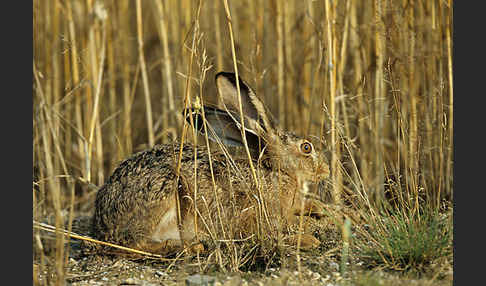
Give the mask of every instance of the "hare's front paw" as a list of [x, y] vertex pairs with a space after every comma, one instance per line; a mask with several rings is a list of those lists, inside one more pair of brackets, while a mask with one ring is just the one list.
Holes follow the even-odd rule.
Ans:
[[[306, 250], [318, 247], [321, 243], [318, 239], [313, 236], [309, 234], [302, 234], [300, 238], [300, 248]], [[287, 238], [289, 243], [292, 245], [297, 246], [298, 244], [299, 234], [294, 234], [296, 235], [292, 235]]]
[[206, 250], [204, 246], [201, 242], [193, 242], [195, 243], [188, 244], [187, 243], [185, 247], [189, 254], [194, 255], [200, 254], [205, 252]]

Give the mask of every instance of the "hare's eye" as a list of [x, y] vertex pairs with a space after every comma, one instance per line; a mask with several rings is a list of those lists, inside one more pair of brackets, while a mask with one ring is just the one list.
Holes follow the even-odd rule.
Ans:
[[301, 151], [305, 154], [310, 154], [312, 151], [312, 144], [308, 142], [305, 142], [300, 145], [300, 147]]

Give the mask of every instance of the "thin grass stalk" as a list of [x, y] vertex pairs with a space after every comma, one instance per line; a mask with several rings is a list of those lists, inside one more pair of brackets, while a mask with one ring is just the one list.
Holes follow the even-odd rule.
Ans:
[[[244, 119], [241, 122], [241, 128], [240, 130], [244, 147], [246, 152], [248, 161], [254, 181], [255, 187], [258, 191], [258, 205], [257, 203], [258, 210], [257, 221], [261, 221], [259, 219], [265, 217], [268, 223], [268, 217], [266, 212], [265, 201], [263, 197], [261, 188], [255, 168], [253, 164], [246, 137]], [[233, 68], [237, 79], [236, 81], [240, 118], [244, 118], [241, 95], [237, 62], [234, 37], [232, 24], [232, 20], [229, 7], [227, 0], [223, 0], [226, 16], [230, 38], [231, 47], [233, 64]], [[260, 229], [261, 224], [259, 224], [258, 233], [259, 237], [257, 238], [261, 241], [263, 240]]]
[[[200, 8], [198, 10], [195, 21], [196, 25], [195, 30], [193, 34], [191, 47], [190, 52], [191, 52], [187, 75], [185, 83], [185, 92], [183, 110], [183, 119], [187, 118], [187, 110], [190, 105], [191, 99], [190, 93], [191, 91], [191, 87], [190, 82], [192, 78], [193, 63], [194, 59], [196, 44], [196, 39], [198, 27], [198, 21]], [[182, 129], [182, 134], [179, 146], [179, 151], [176, 170], [176, 178], [174, 187], [176, 190], [180, 179], [180, 173], [182, 157], [183, 145], [186, 137], [187, 123], [184, 119]], [[180, 210], [180, 204], [178, 196], [176, 196], [177, 200], [178, 210], [178, 221], [182, 222]], [[191, 123], [195, 126], [192, 121], [192, 115], [190, 118]], [[195, 212], [197, 212], [197, 208], [195, 208]]]
[[[205, 116], [204, 108], [201, 108], [201, 112], [205, 137], [205, 142], [208, 154], [210, 171], [211, 173], [211, 179], [217, 208], [217, 212], [223, 235], [223, 239], [228, 239], [225, 229], [225, 225], [223, 221], [221, 207], [221, 203], [217, 191], [217, 186], [215, 180], [211, 151], [210, 150], [210, 145], [208, 135], [208, 131], [207, 124]], [[202, 89], [202, 84], [205, 80], [206, 73], [209, 69], [203, 68], [199, 81], [200, 81], [199, 90], [200, 95], [202, 95], [203, 90]], [[204, 106], [203, 96], [199, 97], [201, 106]]]
[[107, 242], [98, 240], [87, 236], [80, 235], [71, 231], [66, 230], [61, 227], [54, 226], [36, 221], [34, 219], [33, 224], [34, 228], [50, 232], [53, 232], [59, 235], [69, 238], [77, 239], [93, 243], [111, 247], [119, 249], [125, 251], [145, 256], [149, 258], [156, 258], [162, 261], [169, 261], [173, 263], [174, 259], [165, 258], [161, 255], [143, 251]]
[[[200, 109], [202, 116], [207, 152], [208, 152], [209, 164], [211, 174], [211, 178], [217, 207], [218, 215], [222, 229], [223, 237], [226, 238], [226, 234], [224, 228], [223, 220], [221, 214], [220, 203], [219, 198], [217, 194], [217, 189], [215, 181], [211, 155], [208, 136], [205, 116], [204, 111], [204, 107]], [[203, 57], [203, 61], [201, 69], [201, 73], [199, 79], [199, 91], [200, 97], [196, 97], [200, 100], [200, 106], [196, 106], [196, 108], [204, 106], [203, 99], [203, 82], [205, 81], [206, 73], [209, 69], [204, 66], [206, 58], [204, 53]], [[199, 241], [197, 229], [197, 214], [195, 206], [194, 216], [195, 222], [196, 240]], [[196, 147], [197, 141], [197, 132], [195, 128], [193, 130], [194, 134], [195, 144]], [[195, 186], [194, 197], [194, 205], [196, 206], [197, 190]], [[197, 254], [198, 261], [200, 260], [199, 251]], [[199, 265], [201, 272], [202, 269], [199, 261]], [[195, 172], [195, 181], [196, 179], [196, 170]], [[197, 125], [192, 126], [198, 126]], [[196, 169], [196, 163], [195, 166]]]
[[[239, 78], [237, 63], [234, 39], [232, 25], [232, 20], [227, 0], [223, 0], [224, 5], [226, 13], [226, 17], [230, 36], [230, 40], [232, 53], [232, 57], [234, 66], [233, 66], [236, 78]], [[248, 158], [253, 177], [257, 188], [261, 191], [259, 187], [258, 179], [252, 160], [248, 145], [245, 132], [245, 124], [243, 119], [241, 122], [241, 130], [242, 139]], [[236, 80], [238, 99], [240, 118], [244, 118], [240, 89], [239, 80]], [[260, 194], [260, 199], [264, 198]]]
[[149, 147], [153, 147], [155, 143], [155, 137], [154, 137], [151, 100], [148, 78], [147, 73], [147, 69], [145, 61], [144, 50], [143, 32], [142, 13], [142, 7], [141, 0], [136, 0], [137, 33], [138, 51], [142, 77], [145, 100], [146, 110], [147, 129], [148, 135], [148, 141]]

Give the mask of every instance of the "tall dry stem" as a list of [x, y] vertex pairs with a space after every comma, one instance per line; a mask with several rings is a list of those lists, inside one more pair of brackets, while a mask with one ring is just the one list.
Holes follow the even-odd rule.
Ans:
[[146, 111], [147, 128], [148, 136], [148, 143], [149, 147], [153, 147], [155, 143], [155, 138], [153, 128], [153, 118], [151, 100], [149, 84], [145, 59], [144, 52], [143, 30], [142, 13], [142, 5], [141, 0], [136, 0], [137, 24], [137, 36], [139, 59], [141, 69], [144, 93], [145, 97]]

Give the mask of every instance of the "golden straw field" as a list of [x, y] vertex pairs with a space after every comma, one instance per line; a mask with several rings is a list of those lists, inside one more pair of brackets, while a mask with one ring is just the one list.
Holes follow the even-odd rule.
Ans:
[[[106, 284], [161, 285], [206, 285], [189, 282], [197, 274], [214, 279], [211, 285], [362, 285], [408, 285], [412, 280], [421, 285], [452, 285], [452, 212], [454, 163], [453, 124], [453, 1], [401, 0], [268, 0], [33, 0], [33, 281], [35, 285], [102, 285]], [[191, 256], [186, 252], [164, 257], [143, 254], [136, 257], [85, 253], [82, 249], [90, 234], [78, 231], [77, 220], [92, 215], [96, 193], [122, 161], [133, 154], [160, 144], [178, 144], [182, 141], [206, 145], [204, 134], [197, 137], [184, 115], [184, 109], [212, 99], [216, 95], [215, 76], [219, 71], [238, 72], [265, 104], [281, 128], [315, 140], [324, 151], [331, 175], [314, 190], [327, 209], [321, 218], [301, 217], [301, 225], [313, 232], [321, 244], [311, 251], [282, 246], [283, 231], [258, 220], [258, 233], [251, 239], [236, 242], [213, 237], [206, 252]], [[80, 237], [69, 237], [69, 231], [73, 231]]]

